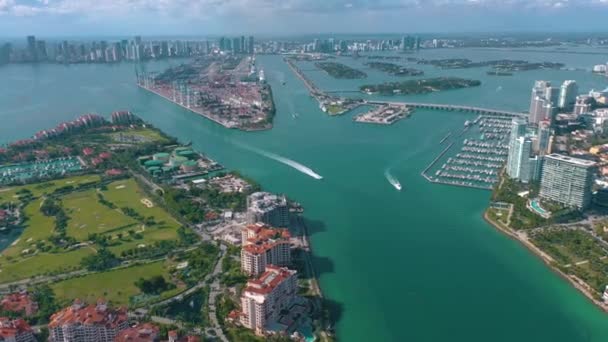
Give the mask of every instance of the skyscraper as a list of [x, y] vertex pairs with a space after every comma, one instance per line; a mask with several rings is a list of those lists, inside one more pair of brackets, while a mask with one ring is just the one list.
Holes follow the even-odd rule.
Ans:
[[531, 94], [531, 101], [529, 113], [529, 123], [535, 125], [544, 120], [550, 119], [554, 113], [555, 108], [559, 95], [556, 90], [551, 87], [551, 83], [547, 81], [536, 81]]
[[572, 80], [565, 80], [560, 89], [560, 93], [559, 97], [558, 106], [560, 108], [570, 108], [574, 105], [578, 91], [578, 87], [576, 81]]
[[33, 62], [37, 61], [37, 51], [36, 40], [35, 36], [28, 36], [27, 39], [27, 46], [28, 60]]
[[253, 36], [249, 36], [248, 51], [249, 54], [254, 54], [254, 38]]
[[527, 125], [524, 119], [520, 118], [515, 118], [512, 122], [512, 126], [509, 147], [509, 151], [506, 169], [508, 176], [521, 182], [526, 183], [538, 179], [539, 158], [532, 155], [532, 149], [533, 143], [532, 138], [526, 135], [526, 131]]
[[550, 200], [566, 206], [584, 209], [588, 207], [591, 201], [591, 193], [593, 181], [593, 172], [596, 164], [592, 161], [570, 157], [558, 154], [545, 155], [541, 180], [540, 197], [546, 200]]
[[538, 126], [537, 137], [534, 152], [542, 156], [543, 155], [551, 153], [551, 129], [549, 121], [541, 121]]
[[518, 150], [519, 146], [518, 142], [519, 138], [525, 136], [526, 130], [526, 121], [522, 118], [514, 118], [512, 121], [511, 133], [510, 138], [509, 148], [509, 152], [507, 164], [507, 174], [512, 178], [518, 178], [519, 172], [519, 159], [520, 161], [519, 154], [520, 154]]

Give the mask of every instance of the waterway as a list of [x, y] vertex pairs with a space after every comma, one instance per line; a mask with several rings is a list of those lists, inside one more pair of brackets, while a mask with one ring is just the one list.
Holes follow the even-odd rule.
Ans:
[[[311, 229], [314, 258], [322, 288], [334, 312], [338, 337], [347, 341], [608, 341], [608, 316], [600, 311], [517, 242], [509, 239], [484, 222], [481, 216], [488, 203], [490, 192], [429, 183], [419, 174], [445, 146], [438, 143], [449, 133], [461, 131], [464, 121], [476, 118], [473, 114], [419, 110], [410, 118], [389, 126], [354, 124], [351, 114], [332, 118], [320, 111], [316, 102], [279, 56], [259, 56], [273, 90], [278, 111], [274, 127], [271, 131], [249, 133], [229, 130], [135, 87], [133, 65], [13, 65], [0, 67], [0, 143], [29, 136], [36, 131], [91, 111], [107, 115], [114, 110], [129, 109], [167, 132], [193, 144], [229, 168], [236, 169], [257, 180], [269, 191], [286, 194], [304, 205]], [[483, 80], [482, 87], [424, 95], [392, 98], [410, 101], [452, 103], [513, 110], [527, 110], [531, 86], [535, 79], [546, 79], [558, 83], [565, 79], [578, 79], [582, 91], [607, 86], [606, 79], [584, 71], [534, 71], [519, 73], [512, 77], [488, 77], [484, 69], [440, 70], [424, 65], [427, 76], [439, 75], [468, 77]], [[432, 58], [465, 57], [475, 60], [506, 58], [563, 62], [569, 67], [590, 69], [591, 65], [606, 62], [606, 55], [571, 54], [558, 52], [519, 51], [506, 53], [493, 50], [437, 50], [422, 52], [414, 57]], [[359, 84], [396, 79], [366, 68], [367, 80], [335, 80], [319, 71], [305, 71], [324, 90], [355, 90]], [[400, 192], [387, 182], [384, 174], [387, 169], [404, 187]], [[284, 161], [290, 159], [322, 176], [318, 179]], [[146, 67], [151, 70], [159, 70], [177, 62], [150, 62]], [[361, 68], [366, 60], [345, 58], [339, 61]], [[310, 70], [314, 67], [301, 63], [301, 69]]]

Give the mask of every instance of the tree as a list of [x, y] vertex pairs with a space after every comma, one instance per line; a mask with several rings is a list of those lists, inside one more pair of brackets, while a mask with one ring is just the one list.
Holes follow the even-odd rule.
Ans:
[[97, 254], [91, 255], [86, 257], [81, 260], [81, 265], [86, 268], [90, 271], [100, 271], [108, 269], [113, 267], [118, 264], [118, 260], [115, 255], [106, 249], [101, 247]]

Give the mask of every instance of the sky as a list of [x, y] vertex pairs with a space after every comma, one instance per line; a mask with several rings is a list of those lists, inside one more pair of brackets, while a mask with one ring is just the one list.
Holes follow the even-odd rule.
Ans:
[[608, 31], [608, 0], [0, 0], [0, 36], [19, 37], [30, 34], [41, 36], [134, 35], [194, 35], [251, 34], [276, 35], [334, 33], [362, 33], [491, 32], [530, 31], [555, 32], [576, 31], [581, 32]]

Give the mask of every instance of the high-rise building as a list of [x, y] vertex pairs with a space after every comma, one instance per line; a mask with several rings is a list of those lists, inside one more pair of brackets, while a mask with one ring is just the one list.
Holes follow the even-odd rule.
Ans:
[[540, 121], [538, 127], [536, 141], [534, 148], [535, 153], [540, 155], [551, 154], [552, 135], [550, 123], [549, 121]]
[[271, 323], [276, 322], [280, 315], [281, 311], [289, 309], [296, 298], [297, 290], [297, 272], [286, 268], [282, 268], [277, 266], [269, 265], [264, 273], [258, 278], [249, 281], [241, 296], [241, 310], [240, 321], [243, 326], [253, 330], [260, 335], [264, 334]]
[[7, 342], [36, 342], [32, 329], [26, 321], [22, 319], [12, 319], [5, 317], [0, 317], [0, 341]]
[[247, 217], [248, 223], [253, 224], [260, 222], [267, 224], [274, 227], [288, 227], [289, 223], [289, 210], [287, 200], [284, 196], [280, 196], [265, 192], [257, 192], [248, 196], [247, 201]]
[[527, 124], [524, 118], [513, 118], [511, 126], [511, 131], [509, 143], [509, 153], [507, 162], [507, 166], [506, 170], [508, 175], [512, 178], [517, 178], [519, 174], [519, 159], [518, 155], [519, 151], [517, 151], [519, 138], [525, 136]]
[[6, 43], [1, 46], [0, 47], [0, 65], [9, 63], [12, 47], [10, 43]]
[[259, 223], [253, 225], [249, 225], [242, 230], [241, 268], [244, 273], [256, 276], [262, 273], [266, 270], [267, 265], [288, 266], [291, 262], [290, 245], [290, 232], [286, 229], [282, 229], [272, 228]]
[[507, 173], [511, 178], [516, 179], [521, 182], [526, 183], [537, 180], [539, 171], [539, 158], [532, 153], [533, 141], [526, 133], [527, 126], [526, 121], [522, 118], [513, 118], [509, 146], [509, 152], [507, 162]]
[[531, 94], [531, 100], [529, 112], [529, 123], [534, 125], [538, 124], [538, 122], [549, 119], [550, 120], [553, 114], [554, 107], [557, 102], [559, 95], [556, 90], [551, 87], [551, 83], [547, 81], [536, 81]]
[[578, 86], [575, 80], [567, 80], [561, 85], [558, 106], [559, 108], [566, 109], [571, 108], [574, 104], [576, 100], [578, 93]]
[[576, 97], [576, 101], [574, 107], [573, 114], [579, 115], [591, 112], [591, 104], [593, 100], [590, 96], [586, 95], [581, 95]]
[[249, 36], [248, 41], [248, 53], [250, 54], [254, 54], [254, 38], [253, 36]]
[[591, 202], [591, 193], [593, 181], [593, 174], [596, 164], [592, 161], [556, 154], [551, 154], [544, 157], [541, 180], [540, 195], [541, 199], [550, 200], [571, 207], [575, 207], [579, 209], [586, 209]]
[[126, 309], [112, 309], [108, 307], [106, 302], [100, 300], [96, 305], [92, 305], [86, 306], [77, 299], [72, 305], [52, 315], [49, 322], [48, 327], [50, 335], [50, 341], [55, 342], [114, 342], [115, 338], [119, 332], [129, 327], [129, 323]]
[[33, 61], [33, 62], [37, 61], [37, 51], [36, 40], [35, 36], [28, 36], [27, 39], [27, 47], [28, 61]]

